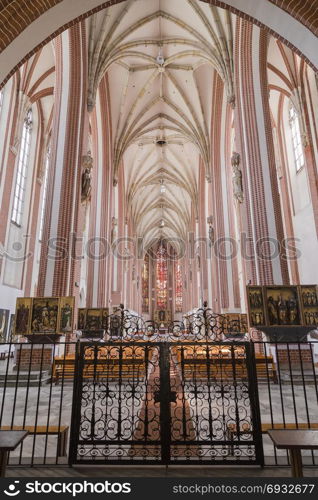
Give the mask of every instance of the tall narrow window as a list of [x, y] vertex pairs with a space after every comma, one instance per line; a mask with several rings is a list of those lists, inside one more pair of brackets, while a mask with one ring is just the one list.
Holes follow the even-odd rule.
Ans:
[[11, 218], [14, 223], [18, 225], [21, 225], [22, 218], [26, 184], [28, 163], [30, 151], [31, 136], [32, 124], [32, 110], [30, 109], [27, 113], [23, 126], [21, 142], [18, 161], [17, 175], [16, 180], [15, 190], [13, 203], [12, 216]]
[[304, 165], [304, 155], [301, 135], [300, 128], [299, 117], [297, 112], [295, 108], [291, 104], [289, 112], [289, 117], [292, 136], [292, 142], [295, 161], [296, 171], [299, 171]]
[[167, 308], [168, 300], [167, 292], [168, 290], [168, 272], [167, 255], [167, 251], [165, 247], [162, 242], [161, 242], [158, 248], [156, 256], [156, 274], [157, 296], [157, 308], [163, 310]]
[[0, 117], [1, 115], [2, 107], [3, 103], [4, 93], [2, 89], [0, 92]]
[[178, 312], [182, 312], [183, 310], [183, 293], [182, 272], [182, 268], [178, 260], [175, 264], [175, 311]]
[[146, 254], [145, 257], [142, 272], [142, 312], [145, 313], [149, 313], [149, 254]]
[[40, 242], [42, 240], [43, 232], [44, 219], [46, 203], [47, 195], [47, 191], [48, 177], [50, 158], [50, 148], [48, 148], [47, 151], [45, 161], [45, 166], [43, 180], [43, 190], [42, 197], [41, 214], [40, 221], [39, 238]]

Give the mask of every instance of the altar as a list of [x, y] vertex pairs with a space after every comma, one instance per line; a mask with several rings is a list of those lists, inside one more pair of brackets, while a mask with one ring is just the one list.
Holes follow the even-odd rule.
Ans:
[[153, 320], [159, 325], [159, 330], [162, 330], [166, 331], [166, 330], [169, 326], [172, 320], [172, 316], [171, 311], [167, 310], [155, 310], [154, 312], [154, 316]]

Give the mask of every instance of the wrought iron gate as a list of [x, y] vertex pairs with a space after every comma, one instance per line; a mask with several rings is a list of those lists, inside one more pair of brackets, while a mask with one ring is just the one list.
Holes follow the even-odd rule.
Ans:
[[251, 342], [194, 342], [190, 341], [118, 342], [82, 343], [76, 357], [76, 375], [74, 384], [73, 411], [70, 450], [70, 464], [124, 464], [238, 464], [263, 465], [263, 457], [254, 351]]

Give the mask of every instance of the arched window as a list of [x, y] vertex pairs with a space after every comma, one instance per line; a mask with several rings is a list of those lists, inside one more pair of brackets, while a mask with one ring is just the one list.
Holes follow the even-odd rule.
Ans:
[[144, 262], [142, 272], [142, 312], [145, 313], [149, 313], [149, 254], [145, 254]]
[[167, 255], [167, 251], [165, 247], [162, 242], [161, 242], [158, 248], [156, 256], [156, 276], [157, 298], [157, 308], [163, 310], [167, 308], [168, 302], [168, 293], [167, 295], [168, 287], [168, 270]]
[[291, 130], [292, 138], [292, 142], [295, 161], [296, 169], [297, 173], [304, 165], [304, 155], [301, 134], [300, 129], [300, 125], [298, 113], [292, 104], [289, 109], [289, 118]]
[[16, 181], [11, 221], [18, 225], [21, 225], [23, 211], [23, 207], [25, 195], [27, 172], [30, 150], [31, 139], [32, 121], [32, 111], [30, 108], [26, 115], [23, 126], [19, 155]]
[[40, 225], [39, 234], [39, 238], [40, 242], [42, 240], [43, 232], [44, 219], [46, 204], [47, 194], [48, 174], [49, 170], [50, 158], [50, 148], [49, 146], [46, 153], [45, 162], [44, 172], [43, 179], [42, 200], [41, 210]]
[[183, 311], [183, 293], [182, 272], [182, 268], [178, 260], [175, 264], [175, 310], [177, 313]]

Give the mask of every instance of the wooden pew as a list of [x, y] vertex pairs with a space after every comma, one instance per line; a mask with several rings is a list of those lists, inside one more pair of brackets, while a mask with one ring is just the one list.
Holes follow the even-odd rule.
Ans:
[[26, 425], [22, 426], [18, 425], [11, 426], [1, 426], [0, 430], [18, 430], [16, 431], [24, 430], [28, 431], [32, 435], [57, 435], [57, 456], [63, 457], [67, 456], [67, 446], [69, 426], [65, 426], [49, 425], [50, 426], [42, 425], [36, 425], [38, 426], [30, 425]]
[[[247, 370], [244, 349], [237, 348], [234, 360], [229, 349], [223, 348], [218, 350], [218, 346], [208, 346], [208, 353], [207, 347], [203, 345], [183, 346], [175, 346], [172, 351], [177, 358], [178, 365], [186, 379], [201, 378], [207, 378], [227, 381], [235, 379], [247, 379]], [[277, 373], [274, 361], [271, 355], [256, 354], [255, 358], [258, 381], [270, 380], [277, 384]]]
[[[145, 376], [145, 354], [143, 350], [124, 349], [122, 353], [122, 358], [114, 355], [114, 350], [111, 356], [107, 346], [99, 350], [97, 360], [90, 356], [86, 356], [83, 374], [83, 378], [99, 380], [101, 378], [115, 379], [122, 378], [139, 378]], [[61, 379], [73, 380], [75, 372], [75, 355], [69, 355], [64, 357], [55, 357], [53, 364], [52, 377], [57, 385]], [[150, 360], [152, 355], [152, 350], [149, 349], [148, 359]], [[93, 363], [88, 363], [91, 358]]]
[[[284, 430], [283, 429], [289, 430], [300, 429], [318, 429], [318, 423], [310, 423], [310, 425], [307, 423], [297, 423], [299, 424], [293, 423], [261, 423], [261, 430], [262, 434], [266, 434], [270, 429]], [[231, 423], [227, 425], [227, 435], [229, 440], [232, 441], [234, 437], [238, 435], [237, 431], [237, 427], [235, 423]], [[243, 423], [240, 430], [240, 434], [251, 434], [251, 428], [249, 423]]]

